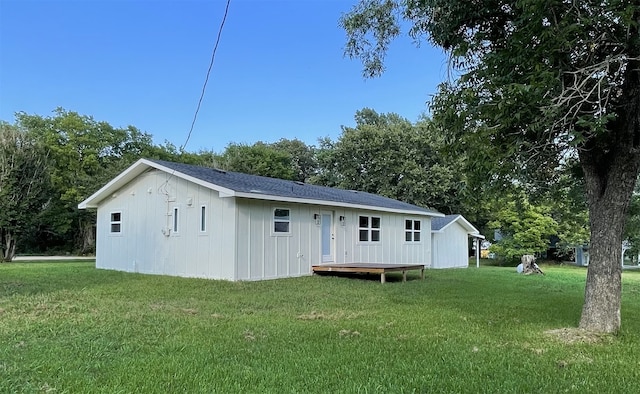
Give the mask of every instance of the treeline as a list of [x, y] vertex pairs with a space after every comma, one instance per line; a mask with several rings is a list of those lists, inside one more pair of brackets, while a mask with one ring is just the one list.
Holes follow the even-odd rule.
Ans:
[[[450, 141], [445, 130], [426, 117], [414, 123], [396, 114], [380, 114], [370, 109], [359, 110], [355, 115], [356, 127], [343, 127], [339, 139], [320, 138], [317, 145], [308, 145], [298, 139], [248, 144], [231, 143], [221, 152], [206, 151], [190, 152], [182, 150], [167, 142], [163, 145], [154, 144], [151, 135], [134, 127], [118, 128], [89, 116], [57, 108], [52, 117], [17, 113], [13, 123], [0, 122], [0, 260], [10, 260], [17, 253], [69, 253], [92, 254], [95, 249], [95, 212], [76, 209], [78, 204], [139, 158], [161, 159], [341, 188], [371, 192], [448, 213], [461, 213], [491, 237], [494, 229], [500, 229], [503, 236], [498, 252], [507, 257], [523, 252], [532, 253], [545, 250], [553, 236], [563, 240], [565, 246], [587, 242], [587, 217], [579, 175], [569, 173], [535, 194], [515, 183], [496, 189], [469, 169], [475, 164]], [[636, 201], [629, 221], [640, 237], [640, 201]]]

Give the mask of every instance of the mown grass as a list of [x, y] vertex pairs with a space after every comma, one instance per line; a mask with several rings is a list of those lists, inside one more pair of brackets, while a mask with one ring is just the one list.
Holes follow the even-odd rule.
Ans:
[[512, 268], [486, 267], [479, 269], [427, 271], [424, 282], [413, 275], [407, 283], [400, 283], [400, 275], [389, 275], [390, 283], [381, 285], [377, 278], [366, 279], [320, 276], [256, 282], [229, 282], [140, 275], [94, 269], [91, 262], [17, 263], [0, 265], [0, 392], [109, 393], [159, 392], [289, 393], [293, 392], [364, 393], [463, 392], [636, 392], [640, 375], [640, 272], [624, 272], [622, 332], [614, 337], [581, 335], [571, 332], [552, 336], [548, 330], [577, 326], [583, 298], [585, 270], [573, 267], [544, 267], [547, 276], [518, 276]]

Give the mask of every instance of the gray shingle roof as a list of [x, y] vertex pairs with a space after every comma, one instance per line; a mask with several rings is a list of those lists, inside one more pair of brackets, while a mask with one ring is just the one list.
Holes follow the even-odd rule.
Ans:
[[460, 215], [458, 214], [455, 214], [451, 215], [446, 215], [443, 217], [436, 217], [432, 219], [431, 223], [431, 227], [433, 231], [437, 231], [440, 230], [449, 224], [457, 219]]
[[157, 160], [149, 160], [162, 166], [191, 177], [238, 192], [301, 199], [359, 205], [417, 212], [438, 214], [438, 212], [411, 204], [369, 193], [320, 186], [285, 180], [221, 170], [179, 163]]

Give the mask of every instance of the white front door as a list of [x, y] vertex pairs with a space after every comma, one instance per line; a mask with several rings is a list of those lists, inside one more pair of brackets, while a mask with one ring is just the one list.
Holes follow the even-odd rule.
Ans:
[[334, 262], [334, 240], [333, 217], [333, 212], [323, 211], [321, 214], [321, 243], [322, 263], [329, 263]]

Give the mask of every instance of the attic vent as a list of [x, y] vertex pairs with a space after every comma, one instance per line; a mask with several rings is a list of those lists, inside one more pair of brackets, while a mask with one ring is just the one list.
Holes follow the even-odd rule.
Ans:
[[228, 172], [226, 171], [221, 169], [215, 168], [213, 168], [214, 171], [222, 174], [226, 174]]
[[263, 193], [263, 191], [256, 189], [252, 189], [248, 191], [251, 193]]
[[303, 186], [305, 185], [305, 183], [300, 181], [293, 181], [295, 184]]
[[356, 190], [348, 190], [353, 193], [358, 193], [358, 191]]

